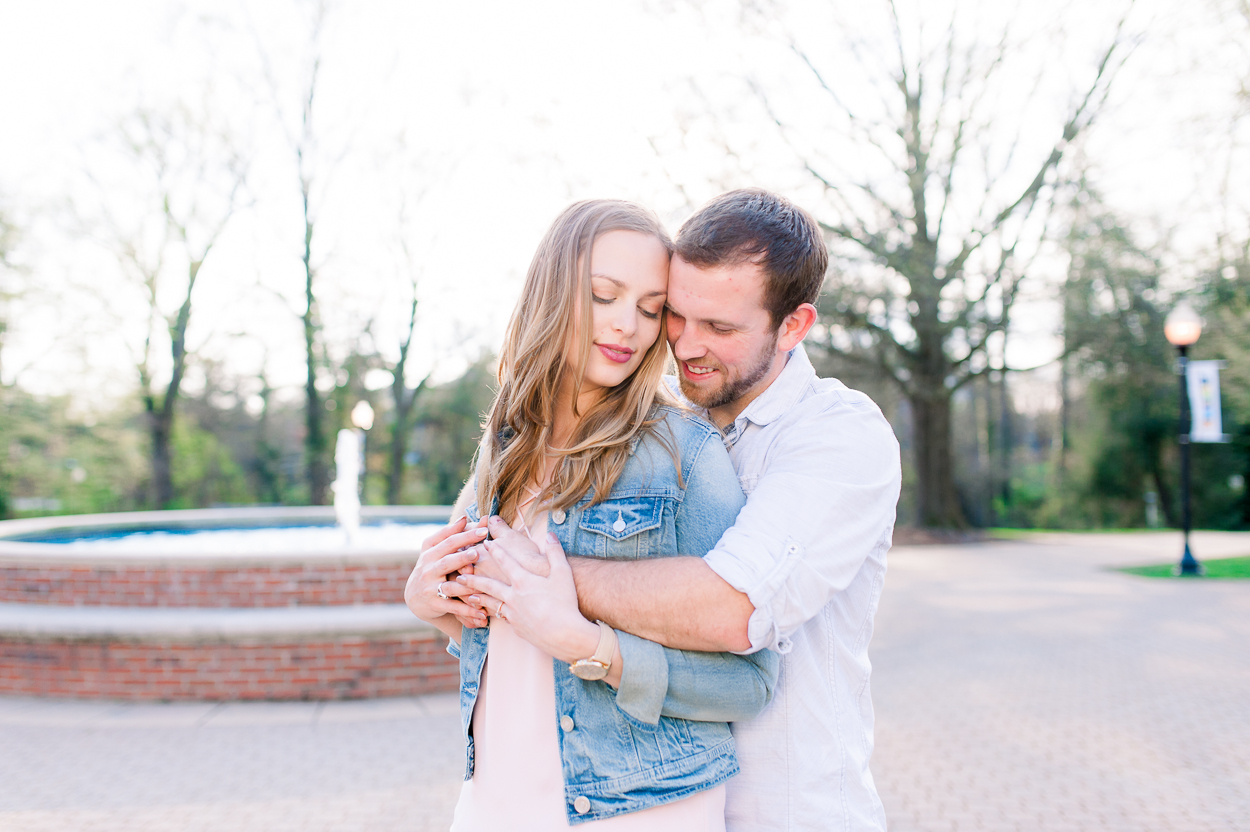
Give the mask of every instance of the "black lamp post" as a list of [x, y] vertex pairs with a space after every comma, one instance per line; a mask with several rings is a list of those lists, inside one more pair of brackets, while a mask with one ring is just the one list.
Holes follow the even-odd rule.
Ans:
[[1190, 450], [1191, 413], [1188, 390], [1188, 348], [1197, 341], [1201, 333], [1202, 321], [1194, 309], [1185, 301], [1181, 301], [1169, 314], [1165, 321], [1165, 337], [1179, 352], [1180, 403], [1179, 440], [1181, 459], [1181, 494], [1184, 546], [1182, 558], [1177, 568], [1180, 575], [1199, 575], [1203, 572], [1201, 565], [1192, 555], [1189, 540], [1192, 522], [1191, 507], [1191, 473]]

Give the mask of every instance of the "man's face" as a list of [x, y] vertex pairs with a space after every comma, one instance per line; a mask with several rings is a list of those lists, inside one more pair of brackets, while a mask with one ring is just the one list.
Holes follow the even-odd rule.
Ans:
[[733, 417], [771, 382], [778, 355], [778, 331], [771, 326], [770, 316], [763, 305], [764, 272], [759, 265], [748, 261], [727, 267], [699, 268], [675, 256], [671, 262], [668, 295], [668, 338], [678, 365], [678, 373], [682, 392], [690, 401], [711, 411], [723, 411], [713, 415]]

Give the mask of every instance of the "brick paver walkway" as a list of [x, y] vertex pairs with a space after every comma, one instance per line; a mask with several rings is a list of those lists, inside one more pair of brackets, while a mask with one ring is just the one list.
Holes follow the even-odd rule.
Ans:
[[[1250, 582], [1179, 582], [1142, 579], [1104, 571], [1106, 565], [1168, 559], [1178, 546], [1175, 535], [1062, 536], [1036, 541], [896, 549], [872, 647], [879, 745], [873, 766], [894, 832], [941, 830], [1250, 830]], [[410, 699], [318, 704], [133, 705], [0, 698], [0, 831], [73, 830], [77, 832], [348, 830], [446, 830], [462, 765], [453, 695]], [[1200, 535], [1198, 556], [1250, 553], [1250, 536]]]
[[[1135, 830], [1192, 832], [1250, 830], [1250, 582], [1187, 582], [1140, 578], [1099, 568], [1179, 559], [1179, 534], [1038, 536], [1049, 543], [996, 543], [965, 547], [908, 548], [893, 552], [872, 652], [878, 745], [873, 767], [894, 832], [941, 830]], [[1200, 558], [1250, 554], [1250, 535], [1201, 534], [1193, 547]]]

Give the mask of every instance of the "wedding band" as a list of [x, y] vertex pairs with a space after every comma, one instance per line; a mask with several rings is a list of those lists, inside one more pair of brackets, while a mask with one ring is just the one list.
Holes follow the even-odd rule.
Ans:
[[504, 616], [503, 611], [504, 604], [502, 601], [497, 609], [496, 616], [500, 621], [507, 621], [507, 618]]
[[447, 595], [445, 595], [442, 589], [443, 584], [447, 582], [444, 581], [439, 583], [436, 588], [436, 594], [438, 598], [445, 600], [449, 599]]

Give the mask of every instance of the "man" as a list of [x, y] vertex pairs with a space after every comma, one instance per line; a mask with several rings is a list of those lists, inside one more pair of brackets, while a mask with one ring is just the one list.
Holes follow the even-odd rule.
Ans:
[[[570, 558], [584, 615], [673, 648], [748, 653], [767, 648], [782, 654], [780, 676], [773, 701], [757, 719], [733, 725], [742, 773], [728, 783], [726, 819], [730, 832], [765, 830], [885, 830], [885, 816], [868, 767], [874, 739], [867, 650], [886, 566], [900, 485], [899, 448], [888, 423], [870, 399], [832, 379], [818, 379], [801, 343], [816, 321], [815, 305], [828, 263], [820, 229], [809, 215], [779, 196], [753, 189], [725, 193], [698, 211], [680, 230], [670, 272], [667, 323], [682, 395], [720, 428], [748, 502], [735, 523], [708, 555], [623, 562]], [[532, 557], [532, 543], [492, 518], [494, 545], [520, 558]]]

